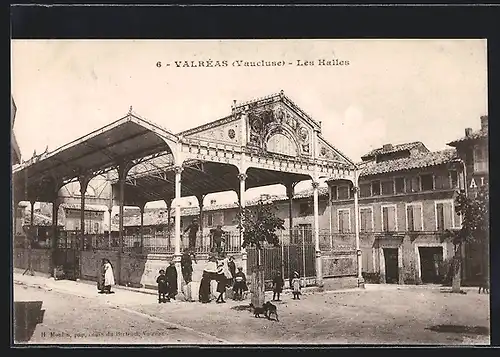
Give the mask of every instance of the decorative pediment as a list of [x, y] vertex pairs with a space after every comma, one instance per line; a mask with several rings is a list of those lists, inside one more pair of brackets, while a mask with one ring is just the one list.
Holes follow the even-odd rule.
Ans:
[[241, 121], [238, 114], [238, 116], [231, 116], [187, 131], [181, 134], [186, 138], [223, 144], [241, 145]]
[[247, 114], [248, 128], [248, 132], [247, 145], [265, 152], [271, 152], [293, 156], [310, 156], [312, 153], [312, 139], [314, 131], [312, 126], [302, 117], [284, 103], [280, 101], [255, 108], [249, 109]]
[[324, 139], [320, 136], [318, 139], [318, 158], [322, 160], [326, 160], [333, 161], [345, 164], [351, 166], [352, 162], [344, 155], [330, 144]]

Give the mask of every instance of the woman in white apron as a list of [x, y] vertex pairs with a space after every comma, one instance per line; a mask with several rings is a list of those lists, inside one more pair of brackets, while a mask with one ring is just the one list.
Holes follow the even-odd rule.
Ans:
[[111, 285], [115, 285], [114, 274], [112, 266], [109, 260], [105, 258], [104, 267], [104, 293], [108, 294], [115, 293], [111, 291]]

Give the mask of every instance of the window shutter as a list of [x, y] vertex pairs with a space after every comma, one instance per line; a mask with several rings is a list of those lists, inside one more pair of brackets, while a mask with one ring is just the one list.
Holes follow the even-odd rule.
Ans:
[[389, 207], [388, 211], [389, 223], [389, 231], [396, 231], [396, 226], [395, 217], [396, 219], [395, 212], [395, 208], [393, 207]]
[[414, 230], [417, 231], [421, 231], [423, 230], [422, 215], [422, 208], [420, 205], [416, 205], [414, 206], [413, 207], [413, 212], [414, 226]]
[[409, 206], [408, 205], [406, 215], [407, 213], [407, 222], [408, 230], [410, 231], [414, 231], [415, 229], [414, 213], [413, 206]]
[[443, 205], [444, 209], [444, 229], [448, 229], [452, 228], [453, 224], [453, 216], [452, 207], [451, 203], [446, 203]]
[[388, 207], [383, 207], [383, 230], [385, 231], [389, 231], [389, 214]]
[[442, 231], [445, 230], [445, 220], [444, 215], [445, 217], [444, 208], [444, 204], [442, 203], [438, 203], [436, 206], [436, 212], [437, 216], [436, 217], [437, 223], [437, 227], [436, 227], [438, 231]]

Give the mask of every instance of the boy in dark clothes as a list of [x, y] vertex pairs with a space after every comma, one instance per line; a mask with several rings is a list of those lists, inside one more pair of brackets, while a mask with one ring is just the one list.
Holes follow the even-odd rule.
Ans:
[[[280, 295], [283, 289], [284, 284], [284, 280], [280, 272], [277, 272], [273, 280], [273, 301], [281, 301], [280, 299]], [[277, 296], [277, 300], [276, 298]]]
[[168, 287], [167, 278], [165, 274], [165, 270], [161, 269], [159, 272], [160, 275], [158, 276], [156, 281], [158, 285], [158, 303], [166, 302], [170, 302], [170, 298], [168, 296]]

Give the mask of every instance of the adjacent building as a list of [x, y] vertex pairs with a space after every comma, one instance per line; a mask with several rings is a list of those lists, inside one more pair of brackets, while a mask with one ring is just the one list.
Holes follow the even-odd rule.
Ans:
[[[489, 184], [489, 156], [488, 133], [488, 115], [480, 116], [480, 129], [475, 131], [471, 128], [466, 128], [464, 136], [447, 144], [455, 148], [458, 154], [458, 156], [463, 160], [466, 180], [466, 192], [472, 198], [480, 187]], [[481, 275], [489, 272], [489, 236], [485, 241], [479, 242], [471, 242], [465, 245], [463, 253], [465, 257], [464, 262], [463, 269], [466, 278], [470, 281], [474, 281]]]
[[[362, 270], [367, 277], [376, 281], [398, 283], [439, 283], [447, 273], [449, 263], [454, 254], [452, 242], [443, 241], [443, 232], [448, 229], [461, 227], [461, 218], [454, 211], [454, 198], [458, 190], [464, 187], [463, 164], [454, 149], [430, 152], [421, 141], [396, 145], [387, 144], [364, 155], [359, 166], [359, 206], [358, 219], [363, 265]], [[333, 180], [329, 182], [331, 200], [331, 216], [333, 232], [340, 235], [354, 232], [355, 226], [353, 187], [346, 183]]]

